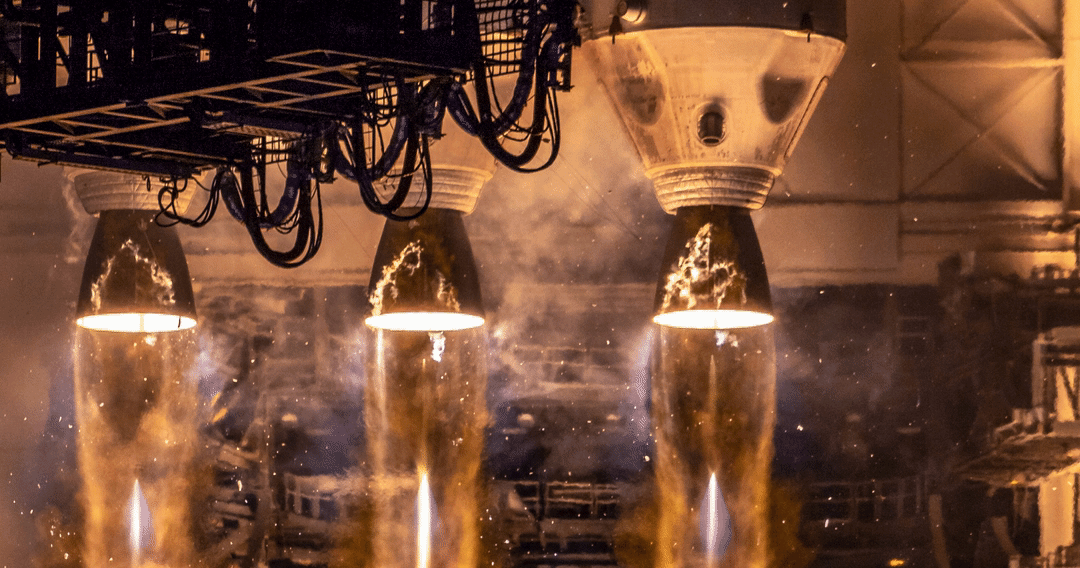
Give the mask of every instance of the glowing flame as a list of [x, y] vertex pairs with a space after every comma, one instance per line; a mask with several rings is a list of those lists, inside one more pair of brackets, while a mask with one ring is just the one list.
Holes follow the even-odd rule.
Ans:
[[412, 275], [420, 267], [423, 248], [419, 242], [411, 242], [403, 249], [393, 261], [384, 267], [381, 277], [372, 291], [369, 300], [373, 308], [372, 313], [374, 317], [383, 313], [384, 301], [388, 293], [391, 298], [396, 298], [398, 294], [398, 289], [396, 285], [396, 277], [402, 269]]
[[395, 331], [420, 331], [437, 332], [470, 329], [484, 324], [484, 318], [476, 315], [462, 313], [457, 291], [448, 279], [440, 272], [435, 272], [438, 279], [435, 301], [434, 311], [386, 311], [394, 309], [392, 300], [397, 299], [400, 292], [397, 279], [401, 275], [412, 275], [422, 267], [424, 247], [418, 241], [409, 243], [390, 263], [383, 267], [382, 273], [369, 298], [372, 308], [371, 316], [365, 319], [365, 323], [371, 328]]
[[396, 312], [369, 316], [364, 322], [371, 328], [392, 331], [418, 331], [439, 332], [464, 330], [482, 326], [485, 320], [481, 317], [474, 315], [462, 313], [442, 312]]
[[157, 333], [194, 328], [196, 320], [190, 317], [161, 313], [143, 313], [129, 312], [127, 313], [111, 313], [91, 315], [78, 318], [77, 325], [89, 329], [100, 331], [138, 333]]
[[[746, 277], [738, 272], [734, 259], [717, 261], [711, 257], [712, 239], [712, 223], [706, 223], [699, 230], [695, 237], [685, 244], [686, 254], [680, 257], [667, 275], [664, 285], [664, 296], [660, 311], [652, 320], [657, 324], [672, 327], [696, 329], [729, 329], [760, 326], [772, 322], [774, 317], [768, 313], [739, 308], [738, 304], [746, 304]], [[728, 295], [733, 289], [742, 296], [735, 302], [729, 300]]]
[[177, 304], [173, 282], [169, 273], [160, 266], [152, 256], [143, 255], [138, 246], [132, 239], [128, 239], [117, 253], [108, 259], [104, 271], [90, 286], [90, 304], [94, 313], [77, 319], [77, 325], [89, 329], [101, 331], [143, 333], [155, 333], [189, 329], [196, 325], [196, 321], [190, 317], [162, 312], [139, 312], [101, 313], [103, 301], [103, 291], [112, 275], [117, 257], [122, 254], [128, 254], [150, 274], [157, 305], [166, 308]]
[[744, 282], [744, 277], [736, 271], [735, 262], [729, 261], [713, 262], [710, 257], [712, 242], [711, 236], [712, 224], [707, 222], [699, 230], [694, 239], [686, 244], [687, 254], [679, 257], [677, 264], [667, 277], [663, 305], [663, 310], [669, 309], [673, 303], [681, 300], [686, 302], [686, 309], [708, 309], [714, 307], [719, 308], [725, 299], [731, 285]]
[[726, 552], [732, 536], [732, 520], [723, 499], [723, 495], [718, 485], [716, 474], [712, 473], [710, 477], [701, 509], [701, 519], [700, 526], [705, 547], [706, 558], [710, 566]]
[[142, 559], [145, 553], [149, 551], [153, 545], [154, 536], [152, 522], [148, 504], [138, 481], [136, 479], [132, 494], [128, 502], [129, 544], [132, 560], [131, 564], [132, 568], [137, 568], [143, 565]]
[[426, 471], [422, 470], [417, 495], [417, 519], [416, 564], [417, 568], [429, 568], [431, 559], [431, 549], [433, 518], [432, 496]]
[[732, 329], [754, 327], [765, 325], [775, 320], [771, 314], [748, 310], [712, 310], [694, 309], [668, 312], [654, 316], [653, 321], [660, 325], [671, 327], [690, 329]]

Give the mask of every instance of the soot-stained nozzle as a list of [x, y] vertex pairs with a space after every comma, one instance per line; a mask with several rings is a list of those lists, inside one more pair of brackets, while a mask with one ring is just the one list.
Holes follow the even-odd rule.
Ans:
[[449, 209], [431, 208], [418, 218], [410, 221], [387, 221], [376, 253], [369, 290], [369, 300], [373, 310], [365, 323], [372, 328], [390, 330], [439, 332], [473, 328], [484, 324], [482, 303], [478, 273], [463, 221], [461, 212]]
[[158, 226], [154, 221], [154, 212], [137, 210], [107, 210], [101, 211], [84, 268], [77, 309], [77, 324], [85, 328], [103, 331], [155, 333], [193, 328], [196, 323], [195, 302], [186, 260], [179, 238], [174, 228]]
[[773, 321], [771, 298], [764, 261], [748, 209], [727, 206], [689, 206], [678, 209], [664, 257], [657, 291], [655, 323], [673, 327], [703, 329], [727, 329], [759, 326]]

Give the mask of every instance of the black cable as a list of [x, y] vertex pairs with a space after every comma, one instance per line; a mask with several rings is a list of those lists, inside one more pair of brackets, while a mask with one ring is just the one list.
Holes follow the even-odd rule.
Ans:
[[198, 228], [207, 224], [214, 217], [219, 201], [219, 193], [212, 184], [210, 188], [206, 188], [196, 181], [197, 186], [208, 193], [208, 200], [198, 215], [193, 218], [184, 217], [178, 210], [176, 203], [180, 198], [180, 194], [186, 191], [189, 183], [185, 177], [182, 188], [176, 178], [165, 180], [158, 194], [159, 211], [155, 217], [155, 222], [160, 226], [171, 226], [182, 224]]
[[[511, 100], [504, 108], [499, 101], [488, 66], [506, 63], [483, 56], [483, 43], [478, 31], [471, 39], [478, 51], [472, 66], [476, 103], [475, 110], [461, 85], [453, 86], [449, 89], [447, 108], [452, 117], [465, 131], [478, 137], [491, 154], [507, 167], [520, 172], [534, 172], [550, 166], [556, 158], [561, 145], [561, 134], [555, 90], [559, 82], [560, 61], [567, 48], [579, 40], [566, 6], [559, 4], [560, 0], [553, 0], [555, 8], [550, 8], [548, 2], [538, 1], [529, 12], [526, 33], [522, 43], [517, 80]], [[545, 134], [549, 135], [550, 153], [539, 166], [528, 166], [535, 160], [545, 140]], [[530, 99], [533, 106], [531, 121], [527, 126], [518, 123]], [[524, 145], [513, 152], [506, 147], [505, 140]], [[466, 14], [475, 18], [477, 14], [473, 11]]]
[[548, 119], [545, 131], [550, 133], [550, 151], [547, 158], [541, 165], [529, 168], [523, 166], [514, 168], [515, 171], [526, 173], [531, 173], [543, 170], [552, 165], [557, 158], [561, 147], [561, 129], [556, 92], [552, 88], [547, 97], [548, 105], [547, 115]]
[[[337, 140], [329, 131], [333, 128], [324, 126], [312, 130], [289, 147], [282, 196], [272, 211], [269, 206], [266, 170], [268, 151], [265, 147], [254, 151], [251, 157], [238, 167], [239, 179], [232, 168], [221, 168], [215, 176], [210, 192], [222, 200], [231, 214], [244, 225], [256, 248], [262, 256], [275, 265], [287, 268], [299, 266], [314, 256], [321, 246], [323, 226], [321, 195], [321, 180], [326, 176], [322, 162], [327, 140]], [[264, 233], [269, 230], [294, 235], [292, 246], [284, 250], [274, 249], [267, 241]]]
[[244, 218], [244, 204], [239, 189], [239, 182], [236, 177], [231, 168], [220, 168], [215, 176], [212, 187], [220, 196], [231, 216], [239, 221], [243, 222]]
[[[314, 256], [320, 247], [322, 238], [322, 213], [321, 194], [318, 190], [319, 182], [315, 181], [316, 190], [311, 190], [311, 183], [307, 183], [298, 192], [296, 227], [296, 237], [290, 249], [281, 251], [272, 248], [267, 242], [263, 233], [263, 219], [258, 208], [254, 179], [253, 167], [241, 168], [240, 176], [239, 193], [244, 206], [243, 223], [256, 248], [262, 256], [275, 265], [285, 268], [293, 268], [301, 265]], [[313, 196], [318, 207], [318, 220], [311, 207]]]
[[[533, 101], [533, 113], [531, 125], [527, 128], [528, 136], [525, 146], [520, 152], [514, 153], [504, 148], [500, 140], [496, 124], [489, 120], [481, 120], [478, 130], [479, 138], [484, 145], [500, 162], [514, 170], [522, 172], [533, 171], [525, 167], [537, 154], [541, 144], [548, 119], [547, 114], [547, 88], [541, 78], [541, 73], [534, 74], [536, 92]], [[482, 109], [490, 103], [485, 90], [477, 89], [478, 106]], [[486, 80], [486, 69], [480, 67], [476, 69], [477, 75], [476, 80], [478, 84]], [[545, 164], [549, 164], [554, 160], [549, 158]]]
[[[420, 157], [420, 169], [423, 175], [423, 181], [425, 185], [424, 200], [415, 213], [404, 215], [396, 214], [396, 210], [385, 215], [388, 219], [396, 221], [407, 221], [417, 218], [425, 213], [429, 207], [433, 194], [433, 172], [430, 159], [429, 142], [427, 134], [420, 134], [419, 147], [417, 151]], [[411, 185], [412, 181], [413, 173], [408, 173], [407, 180], [403, 177], [402, 182]], [[408, 191], [404, 193], [407, 195]]]
[[[393, 220], [407, 220], [416, 218], [426, 210], [430, 202], [433, 184], [428, 146], [429, 135], [437, 135], [445, 108], [445, 103], [451, 82], [447, 80], [431, 81], [419, 89], [399, 79], [396, 86], [396, 122], [389, 142], [384, 142], [378, 120], [357, 118], [351, 127], [340, 127], [338, 140], [326, 147], [337, 172], [356, 183], [364, 203], [373, 212]], [[423, 204], [416, 213], [405, 214], [398, 213], [404, 206], [412, 187], [414, 176], [419, 171], [423, 171]], [[375, 187], [375, 182], [387, 178], [397, 178], [396, 188], [391, 196], [384, 200]], [[370, 128], [371, 154], [369, 158], [365, 141], [365, 125]], [[400, 174], [393, 174], [390, 170], [401, 160]]]
[[[493, 84], [489, 84], [488, 65], [505, 65], [505, 63], [487, 58], [483, 52], [483, 44], [479, 36], [479, 28], [473, 40], [476, 46], [477, 52], [472, 64], [473, 72], [473, 83], [477, 98], [477, 105], [475, 113], [462, 88], [450, 102], [464, 106], [452, 115], [462, 128], [477, 136], [482, 128], [490, 129], [496, 137], [513, 128], [523, 112], [529, 99], [544, 31], [548, 24], [547, 19], [540, 17], [541, 10], [537, 2], [528, 19], [528, 26], [522, 43], [518, 74], [510, 103], [504, 109], [498, 102], [494, 92]], [[467, 123], [462, 123], [458, 118], [465, 119]]]

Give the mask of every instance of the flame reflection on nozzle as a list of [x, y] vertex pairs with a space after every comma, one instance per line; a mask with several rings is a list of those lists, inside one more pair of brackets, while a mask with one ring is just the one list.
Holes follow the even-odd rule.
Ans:
[[84, 328], [100, 331], [142, 333], [157, 333], [190, 329], [196, 326], [196, 320], [190, 317], [161, 313], [108, 313], [85, 316], [77, 319], [77, 325]]
[[483, 326], [484, 318], [470, 314], [451, 312], [398, 312], [396, 313], [384, 313], [367, 318], [365, 322], [370, 328], [392, 331], [418, 331], [439, 332], [465, 330]]
[[773, 321], [770, 292], [764, 261], [748, 211], [737, 207], [713, 206], [690, 206], [679, 208], [664, 257], [657, 293], [655, 323], [663, 326], [691, 329], [729, 329], [761, 326]]
[[761, 312], [745, 310], [718, 309], [714, 310], [693, 309], [663, 313], [654, 316], [653, 321], [657, 324], [669, 327], [689, 329], [735, 329], [760, 326], [768, 324], [775, 320], [771, 314]]
[[433, 332], [471, 329], [483, 325], [483, 307], [477, 270], [460, 211], [431, 207], [418, 217], [409, 221], [387, 221], [374, 259], [368, 297], [372, 316], [365, 321], [373, 329], [393, 331], [422, 331]]

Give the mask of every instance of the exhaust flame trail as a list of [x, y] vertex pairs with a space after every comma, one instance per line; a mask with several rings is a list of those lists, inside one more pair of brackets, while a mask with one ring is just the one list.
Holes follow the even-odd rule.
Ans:
[[154, 540], [152, 521], [148, 504], [142, 491], [138, 480], [135, 480], [132, 494], [128, 502], [129, 540], [132, 568], [139, 568], [142, 564], [144, 553], [150, 550]]
[[703, 518], [701, 524], [705, 546], [706, 559], [709, 566], [714, 566], [719, 559], [726, 551], [731, 540], [732, 522], [721, 492], [718, 485], [716, 474], [712, 473], [709, 480], [704, 501], [701, 509]]
[[430, 564], [433, 520], [432, 501], [432, 495], [426, 471], [421, 471], [420, 483], [417, 495], [417, 529], [416, 562], [417, 568], [428, 568]]

